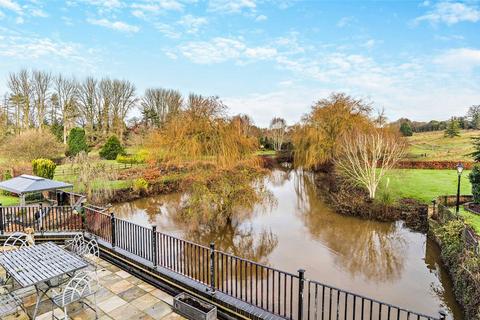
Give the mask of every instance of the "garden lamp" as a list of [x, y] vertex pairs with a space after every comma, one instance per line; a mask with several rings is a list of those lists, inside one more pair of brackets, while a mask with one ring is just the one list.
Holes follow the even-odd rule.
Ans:
[[457, 215], [459, 213], [460, 195], [460, 191], [461, 175], [463, 171], [464, 168], [462, 164], [459, 162], [456, 167], [457, 172], [458, 176], [457, 194], [456, 203], [456, 211]]

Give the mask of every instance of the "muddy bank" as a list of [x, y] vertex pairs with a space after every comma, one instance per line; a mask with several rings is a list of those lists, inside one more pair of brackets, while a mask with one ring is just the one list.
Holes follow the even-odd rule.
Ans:
[[398, 201], [376, 201], [368, 198], [368, 194], [365, 190], [351, 185], [350, 183], [344, 181], [339, 177], [334, 174], [329, 173], [329, 167], [318, 170], [314, 173], [315, 177], [315, 184], [319, 192], [319, 196], [333, 208], [337, 212], [345, 215], [387, 222], [402, 220], [406, 223], [406, 225], [416, 231], [425, 232], [428, 230], [428, 206], [413, 199], [402, 199]]

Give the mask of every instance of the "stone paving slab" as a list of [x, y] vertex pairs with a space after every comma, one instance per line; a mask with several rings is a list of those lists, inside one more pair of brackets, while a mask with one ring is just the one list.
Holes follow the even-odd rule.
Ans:
[[[182, 320], [186, 319], [172, 311], [173, 297], [159, 289], [135, 277], [104, 260], [99, 259], [96, 263], [99, 267], [98, 274], [99, 281], [101, 288], [96, 295], [98, 311], [98, 319], [105, 320], [119, 319], [126, 320], [157, 320], [161, 319], [174, 320]], [[79, 302], [70, 306], [67, 311], [69, 318], [75, 320], [80, 319], [84, 320], [95, 319], [95, 312], [87, 307], [84, 308]], [[44, 299], [41, 304], [40, 310], [37, 320], [41, 320], [52, 319], [52, 304], [48, 299]], [[29, 319], [25, 312], [20, 310], [17, 314], [2, 318], [2, 320], [20, 320]], [[35, 303], [35, 294], [24, 298], [24, 305], [28, 311], [32, 311]], [[53, 311], [56, 317], [63, 317], [63, 311], [58, 308]], [[0, 266], [0, 275], [4, 277], [4, 270]], [[90, 302], [93, 302], [93, 297], [89, 297]]]

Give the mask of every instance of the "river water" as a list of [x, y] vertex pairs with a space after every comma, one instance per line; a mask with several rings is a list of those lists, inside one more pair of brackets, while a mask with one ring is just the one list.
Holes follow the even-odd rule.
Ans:
[[178, 221], [176, 212], [184, 196], [180, 194], [160, 195], [114, 206], [115, 215], [145, 226], [157, 225], [158, 230], [207, 245], [213, 240], [219, 249], [293, 273], [300, 268], [305, 269], [307, 277], [324, 283], [419, 312], [437, 316], [440, 309], [447, 311], [450, 319], [463, 320], [461, 309], [454, 299], [451, 282], [440, 260], [438, 246], [423, 234], [412, 231], [404, 226], [403, 222], [387, 223], [366, 220], [340, 215], [331, 210], [320, 200], [310, 177], [299, 172], [275, 169], [264, 181], [273, 198], [269, 205], [256, 205], [253, 211], [239, 213], [230, 223], [208, 231], [189, 227], [188, 223]]

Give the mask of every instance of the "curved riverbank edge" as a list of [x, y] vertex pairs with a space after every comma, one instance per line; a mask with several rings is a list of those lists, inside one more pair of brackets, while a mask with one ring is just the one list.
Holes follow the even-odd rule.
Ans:
[[[445, 207], [435, 208], [434, 206], [433, 214], [429, 221], [428, 237], [437, 243], [441, 251], [441, 259], [453, 282], [454, 288], [454, 292], [457, 302], [462, 306], [464, 313], [466, 319], [480, 319], [480, 252], [478, 247], [473, 247], [469, 242], [466, 231], [467, 227], [462, 218], [457, 216], [447, 209], [451, 214], [445, 215]], [[444, 211], [442, 214], [440, 210]]]

